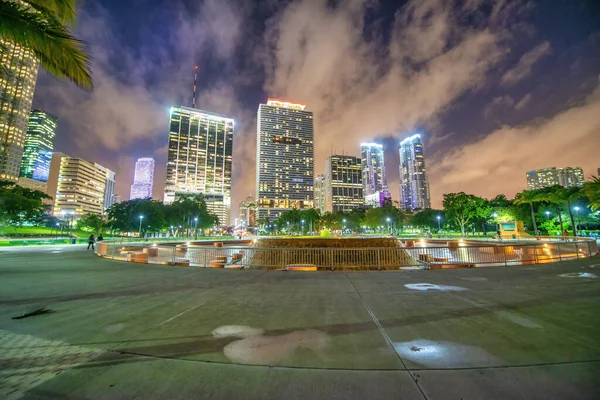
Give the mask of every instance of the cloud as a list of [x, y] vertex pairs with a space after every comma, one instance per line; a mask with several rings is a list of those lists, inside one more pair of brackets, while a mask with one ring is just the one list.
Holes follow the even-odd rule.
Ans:
[[442, 193], [463, 191], [490, 198], [502, 192], [511, 198], [516, 192], [526, 188], [525, 172], [534, 169], [556, 166], [556, 167], [579, 166], [583, 168], [587, 176], [598, 168], [597, 150], [600, 146], [600, 85], [597, 81], [596, 89], [580, 104], [557, 114], [550, 118], [520, 126], [511, 127], [505, 126], [482, 138], [448, 152], [435, 154], [430, 165], [430, 183], [441, 197], [434, 199], [434, 204], [440, 204]]
[[530, 102], [532, 98], [532, 94], [531, 93], [527, 93], [515, 106], [515, 109], [520, 110], [526, 107]]
[[526, 77], [530, 74], [534, 65], [546, 55], [550, 52], [551, 48], [550, 43], [545, 41], [523, 55], [515, 67], [505, 72], [501, 79], [501, 83], [504, 85], [512, 85]]
[[484, 116], [487, 118], [489, 118], [499, 111], [505, 111], [508, 109], [512, 109], [514, 105], [514, 100], [509, 95], [503, 95], [505, 96], [500, 96], [493, 98], [491, 102], [486, 105], [483, 110]]

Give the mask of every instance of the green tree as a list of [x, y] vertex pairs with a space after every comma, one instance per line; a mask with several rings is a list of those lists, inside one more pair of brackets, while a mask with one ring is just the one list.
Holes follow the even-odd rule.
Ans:
[[[548, 201], [556, 206], [561, 228], [561, 233], [564, 232], [562, 217], [561, 212], [562, 214], [563, 206], [567, 210], [572, 228], [576, 226], [575, 224], [572, 207], [573, 202], [583, 197], [585, 193], [579, 188], [566, 188], [560, 185], [556, 185], [545, 189], [540, 193], [540, 199]], [[573, 229], [574, 235], [577, 235], [576, 229]]]
[[589, 199], [590, 203], [590, 207], [592, 211], [596, 211], [596, 210], [600, 209], [600, 177], [592, 176], [590, 181], [584, 183], [582, 190], [583, 194]]
[[[51, 74], [59, 78], [65, 78], [70, 80], [80, 87], [87, 89], [93, 89], [89, 57], [84, 43], [71, 34], [70, 30], [74, 23], [76, 16], [75, 8], [79, 0], [0, 0], [0, 37], [9, 42], [31, 50], [42, 66]], [[4, 69], [0, 74], [8, 74], [12, 72]], [[6, 47], [0, 47], [0, 52], [6, 51]]]
[[[445, 223], [445, 216], [443, 210], [425, 209], [418, 212], [411, 217], [410, 221], [412, 225], [421, 228], [438, 229], [441, 224]], [[439, 218], [439, 224], [438, 221], [438, 216]]]
[[528, 204], [530, 209], [531, 216], [534, 233], [537, 235], [538, 231], [533, 204], [544, 200], [544, 194], [537, 190], [524, 190], [516, 195], [514, 202], [515, 206], [516, 205]]
[[43, 215], [45, 208], [43, 201], [52, 198], [42, 192], [21, 187], [12, 182], [6, 181], [0, 181], [0, 226], [7, 225], [14, 225], [19, 226], [26, 222], [31, 221]]
[[80, 217], [76, 224], [77, 228], [83, 230], [93, 232], [100, 234], [104, 232], [107, 228], [107, 224], [105, 220], [101, 216], [97, 214], [87, 213]]
[[490, 208], [489, 207], [486, 200], [471, 194], [467, 194], [463, 192], [455, 193], [444, 194], [443, 205], [447, 218], [455, 222], [460, 227], [461, 235], [465, 236], [465, 228], [467, 224], [478, 218], [484, 218], [488, 216]]

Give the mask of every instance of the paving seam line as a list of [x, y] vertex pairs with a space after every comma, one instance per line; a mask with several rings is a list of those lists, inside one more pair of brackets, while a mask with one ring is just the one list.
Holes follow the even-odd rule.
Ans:
[[420, 386], [419, 387], [418, 381], [413, 375], [398, 352], [396, 350], [394, 346], [392, 341], [387, 334], [372, 310], [365, 301], [353, 282], [348, 273], [344, 273], [354, 288], [363, 305], [382, 335], [386, 341], [398, 358], [418, 389], [421, 394], [425, 400], [429, 400], [425, 394]]

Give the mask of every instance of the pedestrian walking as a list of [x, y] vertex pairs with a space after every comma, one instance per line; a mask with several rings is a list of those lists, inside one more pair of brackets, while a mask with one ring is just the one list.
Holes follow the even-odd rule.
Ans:
[[99, 242], [105, 239], [103, 237], [102, 234], [100, 234], [96, 241]]
[[87, 250], [89, 250], [91, 245], [92, 250], [95, 251], [94, 245], [95, 241], [95, 238], [93, 234], [88, 238], [88, 245]]

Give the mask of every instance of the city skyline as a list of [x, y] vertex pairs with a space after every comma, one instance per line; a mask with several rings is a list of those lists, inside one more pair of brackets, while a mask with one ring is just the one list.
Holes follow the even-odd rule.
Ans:
[[[254, 190], [255, 151], [256, 106], [270, 95], [307, 103], [315, 114], [315, 175], [322, 174], [332, 147], [352, 153], [359, 142], [374, 141], [383, 144], [390, 192], [396, 199], [398, 191], [397, 144], [406, 133], [421, 132], [427, 150], [433, 207], [440, 207], [442, 193], [465, 191], [489, 198], [495, 194], [480, 180], [494, 173], [499, 185], [496, 190], [510, 197], [526, 187], [522, 173], [544, 165], [580, 165], [588, 175], [599, 168], [593, 150], [597, 145], [598, 71], [597, 9], [588, 1], [573, 7], [565, 3], [546, 6], [539, 2], [499, 6], [492, 12], [474, 3], [470, 9], [459, 3], [382, 1], [378, 9], [367, 5], [311, 3], [235, 6], [226, 2], [203, 2], [188, 8], [179, 1], [156, 5], [156, 15], [110, 0], [83, 4], [80, 15], [81, 37], [90, 44], [97, 89], [90, 94], [40, 73], [33, 105], [60, 117], [56, 149], [112, 167], [117, 173], [117, 192], [126, 199], [136, 158], [148, 155], [157, 159], [155, 195], [159, 200], [166, 170], [168, 110], [171, 104], [191, 104], [193, 69], [198, 64], [198, 106], [236, 119], [234, 154], [232, 201], [235, 205]], [[163, 24], [164, 35], [149, 30], [159, 14], [181, 19], [181, 24]], [[264, 20], [271, 19], [273, 31], [265, 29]], [[420, 24], [426, 15], [436, 24]], [[309, 45], [301, 52], [302, 35]], [[511, 19], [519, 22], [510, 27], [504, 22]], [[313, 15], [312, 19], [302, 20], [299, 15]], [[315, 32], [327, 32], [325, 41]], [[128, 34], [138, 28], [144, 35]], [[258, 14], [248, 11], [260, 6]], [[155, 58], [158, 51], [166, 57]], [[191, 37], [203, 37], [198, 43]]]
[[400, 162], [399, 166], [400, 172], [400, 180], [399, 201], [400, 207], [406, 210], [426, 209], [431, 207], [431, 203], [430, 190], [423, 147], [420, 134], [415, 134], [406, 138], [400, 142], [399, 150]]

